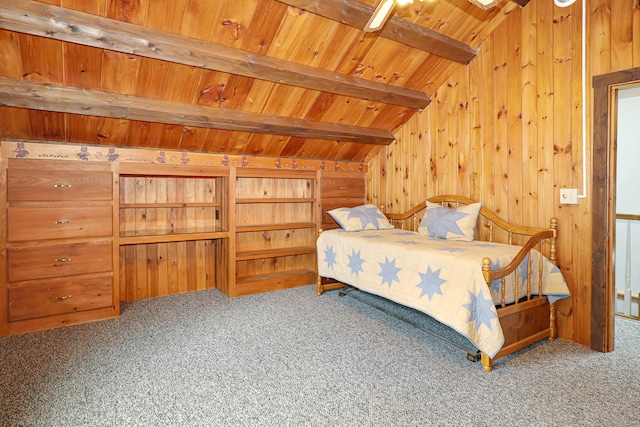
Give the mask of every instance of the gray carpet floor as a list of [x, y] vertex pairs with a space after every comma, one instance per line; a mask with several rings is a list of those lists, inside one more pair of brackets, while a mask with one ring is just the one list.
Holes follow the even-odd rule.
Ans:
[[232, 299], [214, 290], [122, 304], [122, 317], [111, 320], [0, 339], [0, 426], [497, 426], [640, 426], [640, 324], [626, 319], [616, 319], [616, 351], [605, 354], [562, 340], [539, 343], [496, 362], [494, 372], [484, 373], [480, 364], [466, 361], [466, 353], [350, 297], [341, 298], [334, 292], [317, 297], [312, 286]]

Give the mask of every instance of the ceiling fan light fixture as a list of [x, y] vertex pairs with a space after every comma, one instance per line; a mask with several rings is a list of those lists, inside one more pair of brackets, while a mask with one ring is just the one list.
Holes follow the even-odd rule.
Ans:
[[[414, 3], [415, 0], [380, 0], [375, 10], [362, 31], [369, 32], [375, 32], [381, 30], [393, 12], [396, 6], [403, 6]], [[492, 8], [498, 5], [501, 0], [469, 0], [471, 3], [484, 10]], [[573, 2], [576, 0], [555, 0], [553, 1], [569, 2]], [[420, 0], [418, 1], [422, 2], [425, 0]]]
[[[399, 6], [404, 6], [410, 4], [414, 2], [414, 0], [380, 0], [379, 4], [364, 28], [364, 32], [374, 32], [380, 30], [388, 19], [393, 11], [396, 4]], [[418, 1], [422, 2], [425, 0], [420, 0]]]
[[381, 0], [376, 9], [367, 23], [364, 29], [365, 32], [374, 32], [380, 30], [383, 26], [391, 14], [394, 8], [395, 4], [395, 0]]
[[559, 7], [567, 7], [573, 4], [577, 0], [554, 0], [555, 5]]
[[494, 7], [498, 5], [500, 1], [501, 0], [468, 0], [472, 3], [478, 7], [484, 10], [486, 10]]

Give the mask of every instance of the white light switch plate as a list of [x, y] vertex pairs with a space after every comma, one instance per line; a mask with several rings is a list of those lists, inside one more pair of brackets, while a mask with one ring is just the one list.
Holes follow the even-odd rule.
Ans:
[[560, 204], [578, 204], [578, 189], [572, 188], [561, 188], [560, 191]]

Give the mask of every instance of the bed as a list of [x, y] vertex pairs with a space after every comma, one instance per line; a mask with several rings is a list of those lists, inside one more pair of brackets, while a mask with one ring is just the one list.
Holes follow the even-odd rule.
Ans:
[[384, 214], [373, 205], [337, 209], [329, 213], [342, 227], [320, 232], [317, 242], [318, 260], [317, 293], [348, 286], [373, 294], [422, 312], [462, 334], [478, 349], [484, 370], [491, 371], [495, 360], [545, 338], [556, 338], [555, 302], [570, 295], [568, 287], [556, 263], [557, 243], [557, 219], [551, 219], [549, 229], [526, 227], [509, 224], [477, 202], [463, 196], [438, 196], [429, 199], [405, 214]]

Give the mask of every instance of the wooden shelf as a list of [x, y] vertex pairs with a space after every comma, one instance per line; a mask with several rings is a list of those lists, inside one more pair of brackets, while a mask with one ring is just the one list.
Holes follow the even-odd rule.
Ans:
[[243, 198], [239, 199], [235, 199], [237, 204], [260, 204], [283, 203], [315, 203], [317, 199], [313, 198]]
[[277, 169], [247, 168], [238, 168], [236, 171], [237, 178], [267, 178], [290, 179], [315, 179], [318, 173], [314, 170], [299, 170]]
[[314, 253], [316, 252], [316, 248], [304, 246], [305, 247], [294, 247], [273, 249], [237, 252], [236, 256], [236, 260], [241, 261], [279, 257], [300, 255]]
[[276, 230], [299, 229], [307, 229], [316, 227], [316, 223], [306, 222], [299, 223], [292, 223], [270, 224], [237, 226], [235, 231], [239, 233], [244, 232], [269, 231]]
[[216, 231], [212, 230], [204, 231], [193, 231], [181, 230], [181, 231], [161, 233], [148, 231], [121, 231], [119, 242], [120, 245], [159, 243], [185, 241], [205, 240], [225, 238], [229, 238], [229, 232], [221, 230]]
[[160, 209], [165, 208], [176, 208], [209, 207], [221, 207], [221, 204], [217, 202], [204, 202], [200, 203], [129, 203], [127, 204], [121, 202], [120, 209], [148, 208], [156, 208]]
[[205, 166], [185, 165], [171, 165], [155, 164], [119, 162], [119, 171], [120, 175], [149, 177], [164, 176], [174, 176], [182, 178], [189, 177], [205, 177], [203, 178], [228, 177], [230, 174], [230, 169], [227, 167]]
[[265, 274], [261, 274], [247, 277], [236, 277], [236, 283], [237, 287], [236, 292], [236, 296], [252, 294], [300, 286], [302, 284], [314, 284], [317, 279], [317, 274], [314, 270], [304, 269], [292, 270]]

